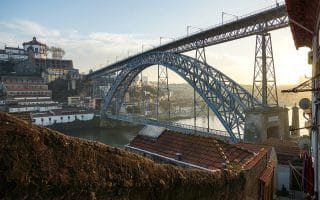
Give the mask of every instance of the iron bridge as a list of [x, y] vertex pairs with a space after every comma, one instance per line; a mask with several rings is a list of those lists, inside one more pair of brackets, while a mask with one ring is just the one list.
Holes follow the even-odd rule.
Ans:
[[151, 52], [168, 51], [175, 53], [181, 53], [206, 47], [251, 36], [287, 27], [289, 26], [289, 20], [286, 9], [285, 4], [280, 4], [240, 17], [236, 20], [230, 21], [190, 35], [159, 46], [157, 47], [121, 60], [91, 73], [86, 77], [89, 79], [94, 79], [101, 76], [118, 71], [126, 67], [127, 63], [133, 59], [140, 56]]
[[231, 138], [228, 136], [228, 132], [220, 130], [204, 128], [204, 127], [195, 126], [169, 121], [165, 121], [154, 119], [148, 119], [142, 116], [131, 115], [125, 114], [127, 115], [121, 114], [114, 115], [109, 113], [108, 113], [104, 116], [111, 119], [112, 119], [129, 122], [131, 123], [143, 125], [150, 125], [167, 128], [166, 129], [178, 132], [182, 132], [188, 134], [197, 135], [205, 137], [214, 137], [219, 138], [223, 140], [227, 140], [232, 142]]
[[236, 142], [241, 138], [244, 127], [245, 115], [245, 111], [261, 104], [261, 102], [254, 98], [251, 94], [230, 78], [221, 72], [209, 65], [198, 60], [185, 55], [167, 52], [153, 52], [139, 56], [127, 63], [127, 67], [120, 72], [112, 86], [105, 97], [104, 112], [106, 112], [110, 109], [112, 114], [118, 114], [125, 94], [129, 86], [137, 75], [146, 68], [152, 65], [161, 65], [167, 67], [182, 77], [188, 83], [192, 86], [203, 99], [212, 111], [213, 111], [229, 134], [232, 140]]
[[[136, 76], [146, 68], [152, 65], [161, 65], [170, 69], [185, 79], [203, 99], [211, 110], [218, 118], [228, 133], [232, 141], [236, 142], [241, 139], [244, 127], [245, 115], [245, 111], [249, 110], [257, 106], [261, 106], [261, 102], [254, 97], [237, 83], [221, 72], [206, 63], [205, 56], [205, 47], [211, 46], [230, 41], [254, 35], [261, 35], [273, 30], [280, 29], [289, 26], [289, 21], [286, 9], [285, 4], [277, 4], [277, 5], [240, 17], [236, 20], [229, 21], [210, 28], [173, 41], [124, 59], [91, 73], [86, 76], [87, 79], [92, 80], [109, 75], [116, 72], [117, 77], [105, 97], [104, 114], [111, 118], [117, 118], [133, 122], [134, 119], [129, 119], [119, 115], [119, 111], [122, 104], [123, 98], [129, 86]], [[196, 59], [186, 56], [180, 53], [196, 50]], [[135, 120], [145, 124], [150, 123], [154, 125], [154, 122], [149, 120], [142, 121], [138, 118]], [[169, 126], [159, 121], [157, 125]], [[173, 127], [178, 127], [175, 123]]]

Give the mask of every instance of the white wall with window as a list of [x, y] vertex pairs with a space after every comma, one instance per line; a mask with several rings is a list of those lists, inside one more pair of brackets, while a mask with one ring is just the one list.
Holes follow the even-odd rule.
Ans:
[[47, 126], [55, 124], [66, 123], [74, 122], [75, 120], [86, 121], [92, 120], [94, 116], [94, 113], [82, 113], [78, 114], [60, 115], [42, 116], [34, 116], [33, 119], [33, 123], [38, 125]]

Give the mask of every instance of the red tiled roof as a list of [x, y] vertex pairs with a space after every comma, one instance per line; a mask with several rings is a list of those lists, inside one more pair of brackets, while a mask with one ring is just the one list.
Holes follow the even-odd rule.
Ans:
[[222, 141], [218, 140], [214, 138], [209, 138], [198, 136], [167, 131], [164, 131], [157, 139], [153, 139], [149, 137], [139, 135], [132, 140], [128, 147], [132, 147], [136, 148], [166, 157], [172, 159], [177, 159], [177, 153], [182, 155], [180, 161], [212, 170], [219, 169], [223, 169], [226, 163], [231, 163], [238, 164], [243, 167], [249, 164], [249, 162], [255, 160], [255, 154], [250, 151]]
[[10, 92], [15, 92], [28, 91], [32, 91], [36, 92], [41, 91], [48, 91], [48, 92], [51, 90], [40, 88], [7, 88], [7, 91]]
[[305, 27], [309, 30], [313, 32], [315, 31], [315, 28], [317, 19], [319, 12], [319, 4], [320, 6], [319, 0], [286, 0], [286, 6], [290, 21], [290, 25], [293, 36], [295, 43], [296, 48], [303, 47], [303, 46], [312, 47], [312, 39], [313, 35], [309, 32], [300, 27], [297, 23]]
[[276, 164], [275, 161], [269, 161], [266, 168], [265, 169], [261, 174], [259, 179], [263, 182], [265, 183], [269, 183], [270, 182], [272, 178], [274, 173], [274, 169]]
[[277, 154], [282, 154], [296, 156], [300, 156], [303, 152], [303, 150], [299, 148], [298, 143], [292, 141], [286, 140], [282, 140], [275, 138], [268, 138], [263, 144], [268, 146], [272, 146], [274, 147]]
[[264, 142], [264, 146], [265, 145], [273, 146], [274, 147], [277, 154], [278, 164], [284, 165], [288, 165], [288, 161], [289, 161], [294, 164], [292, 165], [298, 166], [302, 166], [302, 160], [301, 155], [306, 151], [304, 150], [299, 148], [298, 144], [295, 142], [287, 140], [282, 140], [274, 138], [269, 138]]
[[263, 148], [262, 148], [257, 154], [245, 163], [244, 169], [251, 169], [253, 167], [262, 159], [267, 156], [268, 150]]
[[244, 143], [243, 142], [235, 144], [236, 146], [240, 148], [244, 148], [256, 153], [257, 153], [263, 148], [267, 150], [269, 154], [269, 156], [272, 150], [272, 146], [258, 144], [248, 143]]

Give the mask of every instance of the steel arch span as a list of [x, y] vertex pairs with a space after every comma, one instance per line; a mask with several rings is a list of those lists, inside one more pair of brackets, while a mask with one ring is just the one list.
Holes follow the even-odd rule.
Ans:
[[234, 142], [237, 142], [241, 137], [241, 133], [243, 132], [245, 117], [244, 111], [250, 109], [254, 106], [262, 104], [257, 100], [251, 94], [230, 78], [211, 66], [188, 56], [167, 52], [151, 52], [153, 53], [144, 54], [134, 59], [127, 63], [125, 68], [120, 72], [112, 86], [105, 97], [104, 112], [106, 112], [114, 103], [116, 108], [113, 112], [118, 112], [122, 104], [122, 101], [126, 91], [133, 80], [141, 71], [150, 66], [159, 64], [167, 67], [185, 79], [198, 93], [204, 100], [212, 111], [213, 111], [227, 131]]

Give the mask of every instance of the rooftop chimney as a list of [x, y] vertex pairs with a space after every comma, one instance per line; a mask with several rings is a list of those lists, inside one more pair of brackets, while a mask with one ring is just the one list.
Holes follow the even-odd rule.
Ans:
[[182, 160], [182, 154], [180, 153], [176, 153], [176, 159], [178, 160]]

